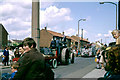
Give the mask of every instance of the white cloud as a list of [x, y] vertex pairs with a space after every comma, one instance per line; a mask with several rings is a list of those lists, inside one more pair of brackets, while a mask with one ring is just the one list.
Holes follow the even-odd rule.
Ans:
[[51, 6], [45, 9], [46, 10], [41, 10], [40, 14], [41, 26], [46, 26], [44, 25], [48, 23], [50, 27], [51, 26], [55, 26], [59, 24], [64, 21], [69, 21], [73, 19], [70, 17], [70, 14], [71, 12], [69, 8], [60, 8], [60, 9], [55, 6]]
[[109, 34], [104, 34], [104, 37], [111, 37], [112, 36], [111, 32], [113, 31], [109, 30], [108, 33]]
[[72, 28], [70, 28], [64, 31], [65, 33], [65, 35], [69, 36], [73, 36], [71, 35], [75, 34], [76, 30]]
[[[95, 37], [95, 41], [100, 41], [101, 43], [101, 39], [103, 43], [105, 43], [109, 44], [111, 42], [115, 42], [116, 41], [113, 37], [111, 33], [113, 31], [110, 30], [109, 29], [107, 34], [103, 34], [101, 33], [97, 34], [96, 39]], [[103, 35], [103, 36], [102, 37], [102, 35]]]
[[27, 37], [30, 37], [31, 36], [30, 32], [31, 34], [31, 28], [30, 28], [26, 30], [13, 31], [10, 32], [10, 38], [12, 35], [14, 39], [15, 38], [16, 40], [16, 38], [19, 39], [23, 39]]
[[100, 32], [99, 35], [98, 33], [96, 37], [101, 37], [102, 35]]
[[[0, 15], [1, 19], [0, 17], [0, 24], [1, 22], [6, 29], [10, 35], [11, 39], [17, 37], [15, 38], [19, 39], [23, 37], [28, 36], [30, 35], [30, 31], [27, 30], [31, 27], [32, 7], [32, 2], [30, 1], [23, 1], [25, 0], [19, 1], [9, 1], [5, 0], [0, 3], [0, 13], [1, 11]], [[41, 28], [45, 27], [46, 24], [49, 24], [48, 27], [49, 30], [53, 30], [53, 31], [55, 30], [56, 32], [60, 32], [59, 29], [61, 29], [57, 26], [63, 22], [70, 21], [73, 19], [70, 17], [71, 11], [69, 8], [59, 8], [55, 6], [50, 6], [54, 4], [55, 3], [50, 3], [50, 4], [48, 3], [50, 5], [45, 6], [47, 3], [46, 3], [41, 5], [45, 8], [46, 8], [45, 10], [41, 10], [40, 15], [40, 19], [42, 26], [40, 26]], [[24, 31], [24, 35], [23, 33]]]
[[31, 10], [32, 4], [29, 2], [1, 2], [0, 5], [0, 13], [1, 11], [0, 15], [1, 19], [0, 17], [0, 24], [1, 22], [6, 29], [10, 35], [11, 40], [13, 38], [21, 39], [22, 38], [23, 40], [23, 36], [25, 39], [26, 35], [27, 37], [29, 33], [30, 35], [30, 31], [27, 30], [31, 27], [31, 15], [32, 11], [31, 13], [32, 8]]
[[97, 38], [96, 41], [100, 41], [101, 43], [101, 38]]
[[22, 36], [23, 35], [31, 32], [31, 28], [30, 28], [26, 30], [13, 31], [10, 32], [10, 35]]
[[105, 37], [109, 37], [111, 35], [108, 34], [104, 34]]

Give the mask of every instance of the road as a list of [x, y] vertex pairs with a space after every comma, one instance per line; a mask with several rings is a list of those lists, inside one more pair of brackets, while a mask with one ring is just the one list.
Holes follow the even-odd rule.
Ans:
[[95, 69], [96, 63], [95, 65], [94, 58], [90, 58], [76, 57], [75, 59], [75, 63], [74, 64], [66, 65], [61, 65], [57, 67], [59, 68], [53, 69], [53, 70], [55, 74], [55, 78], [81, 78], [86, 74], [94, 69]]
[[[56, 68], [57, 69], [51, 69], [53, 70], [55, 74], [55, 78], [81, 78], [89, 72], [93, 70], [94, 68], [95, 70], [96, 63], [95, 65], [94, 58], [93, 57], [87, 58], [79, 57], [75, 57], [75, 63], [73, 64], [65, 65], [61, 65]], [[6, 73], [7, 72], [11, 73], [10, 68], [6, 68], [8, 69], [0, 69], [1, 71], [1, 73]]]

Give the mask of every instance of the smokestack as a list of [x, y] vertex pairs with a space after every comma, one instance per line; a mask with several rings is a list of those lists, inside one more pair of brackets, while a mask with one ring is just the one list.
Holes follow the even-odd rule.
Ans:
[[47, 30], [47, 27], [45, 27], [45, 30]]
[[63, 34], [64, 36], [64, 32], [63, 30]]

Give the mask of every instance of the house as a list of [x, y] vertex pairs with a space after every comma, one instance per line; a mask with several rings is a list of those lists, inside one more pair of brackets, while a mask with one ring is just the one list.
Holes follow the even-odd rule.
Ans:
[[[49, 30], [47, 30], [46, 26], [44, 30], [43, 28], [40, 32], [40, 47], [50, 47], [51, 41], [54, 40], [58, 39], [62, 42], [65, 36], [64, 35], [64, 31], [61, 35], [61, 33], [59, 33]], [[76, 46], [77, 48], [78, 42], [78, 37], [77, 36], [73, 36], [69, 37], [70, 36], [66, 36], [66, 40], [67, 44], [68, 47], [72, 47]], [[85, 45], [91, 43], [86, 39], [81, 39], [80, 37], [80, 42], [84, 43], [82, 44]]]
[[1, 23], [0, 26], [0, 49], [3, 49], [1, 48], [7, 46], [8, 40], [8, 32], [7, 31]]
[[91, 43], [86, 39], [83, 38], [82, 40], [82, 38], [77, 36], [78, 35], [74, 36], [75, 35], [71, 36], [71, 45], [73, 48], [77, 48], [78, 46], [78, 40], [80, 40], [80, 42], [79, 46], [82, 47], [86, 46], [86, 45]]
[[[63, 34], [59, 33], [49, 30], [47, 30], [46, 26], [44, 30], [43, 28], [40, 32], [40, 47], [50, 47], [51, 41], [53, 40], [60, 39], [58, 40], [62, 42], [65, 36], [64, 35], [64, 31]], [[67, 46], [70, 47], [71, 45], [71, 39], [67, 37], [66, 38]]]

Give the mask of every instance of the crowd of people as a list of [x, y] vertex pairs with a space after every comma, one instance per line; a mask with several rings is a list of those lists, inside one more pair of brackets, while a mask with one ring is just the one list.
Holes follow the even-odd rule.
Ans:
[[17, 46], [14, 50], [10, 47], [5, 47], [3, 53], [2, 58], [2, 62], [4, 65], [5, 66], [9, 66], [13, 60], [15, 58], [19, 58], [21, 54], [19, 51], [18, 47]]
[[[12, 48], [5, 47], [3, 53], [3, 62], [4, 66], [10, 65], [12, 74], [11, 75], [10, 80], [41, 80], [54, 80], [54, 73], [51, 69], [48, 64], [45, 63], [45, 60], [42, 54], [36, 49], [36, 45], [35, 41], [31, 38], [25, 38], [22, 43], [22, 44], [18, 46], [15, 50], [10, 49]], [[111, 80], [116, 77], [119, 78], [120, 76], [120, 45], [115, 45], [111, 47], [108, 47], [105, 45], [97, 49], [96, 56], [94, 57], [96, 57], [95, 61], [97, 64], [96, 68], [99, 69], [105, 69], [106, 71], [105, 78], [109, 80]], [[17, 60], [14, 59], [16, 58]], [[110, 79], [111, 77], [112, 79]], [[10, 64], [9, 63], [10, 61]]]
[[95, 57], [96, 57], [95, 61], [97, 64], [96, 68], [99, 69], [103, 69], [107, 72], [104, 74], [104, 80], [120, 80], [120, 46], [118, 43], [117, 45], [109, 46], [110, 47], [104, 46], [98, 49]]
[[[10, 49], [9, 51], [7, 47], [5, 47], [3, 54], [5, 59], [3, 60], [4, 66], [9, 65], [8, 63], [10, 60], [11, 64], [10, 62], [11, 67], [11, 71], [13, 72], [10, 78], [10, 80], [54, 80], [54, 73], [51, 69], [49, 65], [46, 62], [45, 64], [45, 60], [42, 54], [36, 49], [36, 45], [35, 41], [31, 38], [25, 38], [22, 43], [22, 44], [18, 46], [14, 52], [15, 53], [11, 53]], [[13, 60], [13, 57], [18, 58], [18, 60]], [[10, 58], [8, 57], [13, 56]]]

